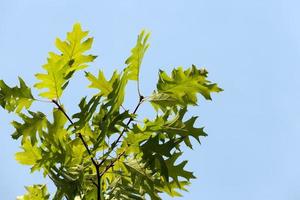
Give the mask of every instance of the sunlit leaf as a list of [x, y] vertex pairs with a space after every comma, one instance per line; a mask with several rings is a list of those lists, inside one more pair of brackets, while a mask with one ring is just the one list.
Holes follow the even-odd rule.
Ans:
[[28, 109], [29, 109], [33, 101], [35, 100], [31, 92], [31, 90], [19, 76], [19, 79], [20, 87], [16, 86], [14, 87], [10, 87], [2, 80], [0, 80], [0, 105], [9, 112], [14, 112], [19, 113], [23, 108]]
[[208, 72], [204, 69], [197, 69], [196, 65], [191, 65], [193, 66], [185, 70], [180, 67], [173, 70], [171, 76], [167, 75], [167, 73], [163, 71], [160, 71], [159, 76], [159, 80], [157, 84], [157, 89], [151, 97], [150, 100], [155, 108], [163, 109], [164, 110], [168, 107], [174, 108], [178, 105], [184, 107], [188, 105], [197, 105], [197, 94], [201, 94], [206, 100], [211, 100], [211, 92], [219, 92], [223, 90], [214, 83], [210, 83], [207, 79]]
[[21, 152], [16, 153], [15, 158], [20, 164], [29, 165], [35, 165], [38, 160], [42, 159], [41, 151], [40, 150], [36, 145], [37, 144], [32, 145], [29, 139], [26, 139], [23, 144], [22, 147], [23, 151]]
[[35, 144], [37, 141], [37, 134], [42, 134], [42, 130], [46, 125], [46, 117], [43, 113], [39, 112], [36, 112], [28, 111], [30, 115], [31, 116], [28, 116], [24, 114], [19, 114], [19, 115], [23, 121], [24, 122], [20, 122], [14, 121], [12, 123], [13, 127], [14, 125], [15, 131], [12, 135], [12, 138], [17, 139], [22, 136], [22, 143], [29, 137], [32, 144]]
[[41, 93], [40, 96], [51, 99], [57, 99], [61, 96], [63, 91], [68, 84], [69, 80], [76, 71], [83, 69], [87, 67], [87, 63], [91, 62], [97, 57], [92, 55], [85, 55], [84, 53], [92, 47], [93, 38], [88, 38], [84, 40], [84, 38], [88, 35], [88, 31], [82, 31], [81, 27], [79, 23], [78, 23], [73, 26], [73, 30], [67, 34], [66, 42], [56, 38], [56, 46], [60, 51], [62, 53], [58, 54], [51, 52], [49, 53], [48, 62], [42, 67], [47, 71], [44, 74], [40, 73], [36, 74], [36, 77], [40, 82], [34, 85], [38, 89], [47, 89], [47, 91]]
[[99, 96], [103, 96], [107, 97], [112, 91], [113, 89], [113, 85], [115, 81], [118, 77], [119, 76], [117, 72], [115, 71], [112, 76], [110, 80], [108, 82], [105, 77], [103, 71], [99, 71], [99, 72], [97, 79], [95, 76], [88, 72], [86, 72], [86, 75], [87, 79], [92, 83], [88, 86], [91, 88], [95, 88], [100, 90]]
[[135, 47], [131, 50], [131, 54], [130, 57], [124, 62], [127, 64], [127, 68], [125, 70], [126, 73], [128, 73], [128, 79], [131, 80], [137, 80], [139, 79], [139, 75], [140, 69], [144, 55], [149, 46], [148, 39], [150, 37], [150, 33], [143, 30], [138, 36], [137, 41]]

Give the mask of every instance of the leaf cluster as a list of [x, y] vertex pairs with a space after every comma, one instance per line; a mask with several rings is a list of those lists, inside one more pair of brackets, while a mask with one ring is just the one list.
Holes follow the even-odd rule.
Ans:
[[[196, 127], [197, 116], [187, 117], [188, 107], [197, 105], [199, 95], [208, 100], [212, 99], [210, 93], [223, 91], [218, 86], [207, 79], [209, 73], [204, 69], [200, 69], [194, 65], [185, 69], [181, 67], [175, 68], [169, 75], [161, 69], [156, 89], [148, 96], [140, 94], [139, 75], [143, 58], [149, 46], [149, 32], [143, 30], [138, 36], [136, 43], [125, 63], [125, 67], [121, 72], [115, 71], [110, 78], [106, 78], [102, 70], [96, 75], [86, 71], [85, 76], [90, 83], [88, 87], [98, 90], [92, 97], [83, 97], [79, 103], [79, 111], [71, 116], [65, 109], [60, 99], [74, 73], [86, 68], [97, 57], [86, 53], [92, 46], [93, 38], [88, 36], [88, 31], [83, 31], [78, 22], [67, 35], [66, 40], [56, 39], [55, 44], [59, 53], [50, 52], [47, 61], [43, 66], [44, 72], [36, 74], [37, 82], [33, 87], [40, 91], [39, 95], [53, 107], [52, 117], [39, 111], [34, 111], [30, 109], [32, 103], [39, 100], [32, 95], [31, 88], [19, 77], [20, 86], [10, 87], [1, 79], [0, 84], [0, 105], [9, 112], [14, 112], [20, 119], [12, 122], [12, 126], [16, 129], [11, 138], [21, 141], [21, 151], [16, 153], [15, 157], [18, 162], [31, 167], [31, 172], [41, 171], [52, 180], [57, 189], [52, 198], [56, 200], [66, 199], [99, 200], [110, 199], [114, 200], [145, 199], [150, 198], [156, 200], [161, 199], [159, 193], [166, 193], [172, 196], [181, 196], [180, 191], [185, 191], [191, 180], [195, 178], [194, 174], [186, 169], [187, 160], [183, 160], [183, 151], [186, 147], [192, 149], [192, 140], [200, 141], [200, 137], [207, 136], [202, 127]], [[139, 98], [135, 109], [130, 111], [123, 107], [126, 95], [126, 86], [129, 81], [136, 81]], [[51, 199], [45, 185], [33, 185], [26, 188], [27, 194], [17, 198], [21, 200], [34, 199]], [[157, 116], [153, 119], [146, 118], [142, 121], [138, 120], [138, 110], [144, 103], [150, 103]]]

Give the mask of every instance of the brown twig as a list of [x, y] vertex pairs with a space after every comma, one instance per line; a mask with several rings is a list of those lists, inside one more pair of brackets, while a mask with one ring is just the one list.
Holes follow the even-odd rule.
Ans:
[[[118, 137], [112, 144], [111, 149], [109, 151], [108, 155], [104, 158], [102, 160], [99, 164], [100, 167], [105, 161], [106, 161], [109, 156], [109, 155], [114, 149], [120, 141], [121, 138], [124, 134], [127, 129], [126, 127], [130, 125], [129, 124], [133, 121], [133, 117], [131, 117], [128, 121], [125, 128], [123, 129], [121, 133]], [[139, 101], [132, 114], [135, 115], [139, 107], [142, 103], [144, 98], [143, 96], [140, 96]]]
[[110, 168], [114, 166], [114, 163], [120, 159], [120, 157], [122, 157], [125, 153], [125, 151], [124, 151], [120, 154], [119, 154], [117, 158], [113, 161], [111, 161], [111, 163], [107, 166], [106, 167], [102, 172], [100, 175], [101, 178]]
[[[91, 157], [90, 158], [92, 162], [96, 169], [97, 175], [97, 184], [93, 184], [97, 187], [97, 200], [101, 200], [101, 188], [100, 184], [101, 180], [100, 177], [100, 173], [99, 169], [100, 165], [95, 161], [86, 141], [84, 139], [81, 133], [77, 133], [84, 146], [88, 153]], [[52, 100], [52, 101], [57, 107], [65, 116], [72, 125], [74, 124], [72, 120], [68, 115], [63, 108], [56, 100]]]

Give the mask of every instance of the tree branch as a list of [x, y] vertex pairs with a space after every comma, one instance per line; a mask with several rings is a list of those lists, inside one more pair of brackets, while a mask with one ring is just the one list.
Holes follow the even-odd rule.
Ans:
[[119, 154], [117, 158], [113, 161], [111, 161], [111, 163], [107, 166], [106, 167], [104, 170], [103, 172], [102, 170], [102, 173], [100, 175], [101, 178], [110, 168], [114, 166], [114, 163], [120, 159], [120, 157], [122, 157], [125, 153], [125, 151], [124, 151], [120, 154]]
[[[103, 160], [99, 163], [99, 167], [100, 166], [106, 161], [110, 154], [115, 148], [120, 141], [121, 137], [123, 136], [127, 129], [126, 127], [132, 122], [133, 118], [132, 116], [128, 121], [125, 128], [123, 129], [121, 133], [118, 137], [112, 144], [110, 149], [106, 157], [102, 159]], [[143, 96], [140, 96], [139, 101], [132, 114], [135, 115], [139, 107], [142, 103], [144, 98]], [[122, 155], [124, 153], [123, 151]]]
[[[96, 169], [97, 175], [97, 184], [95, 184], [95, 186], [98, 185], [97, 190], [97, 200], [101, 200], [101, 184], [100, 186], [101, 178], [99, 168], [100, 166], [93, 157], [93, 156], [89, 148], [87, 143], [84, 139], [81, 133], [79, 131], [78, 136], [82, 142], [85, 147], [85, 148], [90, 156], [90, 158], [93, 164]], [[65, 116], [72, 125], [74, 124], [72, 120], [68, 115], [63, 108], [56, 100], [52, 100], [52, 101], [57, 107]]]

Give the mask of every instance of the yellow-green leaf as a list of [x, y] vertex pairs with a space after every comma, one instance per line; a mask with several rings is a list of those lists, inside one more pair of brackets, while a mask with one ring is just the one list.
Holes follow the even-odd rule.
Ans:
[[26, 139], [23, 144], [22, 147], [23, 151], [21, 152], [16, 153], [15, 158], [20, 164], [29, 165], [35, 165], [37, 161], [41, 159], [42, 158], [40, 149], [35, 145], [37, 144], [32, 145], [29, 139]]
[[21, 78], [19, 76], [19, 79], [20, 87], [16, 86], [11, 88], [2, 80], [0, 80], [0, 105], [9, 112], [14, 112], [18, 113], [24, 108], [29, 109], [33, 101], [35, 100], [31, 92], [31, 90]]
[[56, 46], [60, 51], [60, 55], [53, 52], [49, 52], [48, 62], [42, 67], [47, 71], [44, 73], [40, 73], [36, 74], [36, 78], [41, 81], [34, 85], [38, 89], [48, 89], [40, 94], [40, 96], [51, 99], [58, 99], [61, 95], [75, 71], [83, 69], [87, 67], [87, 63], [91, 62], [97, 57], [92, 55], [85, 55], [84, 53], [92, 47], [93, 38], [88, 38], [84, 40], [84, 38], [88, 35], [88, 31], [82, 31], [81, 27], [79, 23], [74, 25], [72, 32], [67, 33], [67, 40], [63, 41], [59, 39], [56, 39]]
[[178, 105], [184, 107], [188, 105], [197, 105], [197, 94], [201, 94], [206, 100], [211, 100], [211, 92], [219, 92], [223, 90], [217, 86], [218, 85], [207, 80], [207, 76], [208, 72], [204, 69], [197, 69], [196, 65], [191, 65], [193, 66], [185, 70], [180, 67], [173, 70], [171, 76], [167, 75], [167, 73], [163, 71], [160, 71], [159, 76], [159, 80], [157, 84], [157, 91], [151, 96], [150, 100], [155, 108], [159, 108], [164, 110], [168, 107], [174, 108]]
[[98, 77], [96, 77], [90, 73], [88, 72], [86, 72], [86, 75], [87, 79], [92, 83], [87, 87], [99, 89], [100, 91], [98, 95], [106, 97], [112, 92], [113, 88], [113, 84], [118, 77], [119, 76], [117, 72], [115, 71], [112, 76], [110, 80], [107, 80], [104, 75], [103, 71], [99, 70]]
[[127, 67], [124, 71], [128, 73], [128, 79], [131, 80], [138, 80], [139, 78], [139, 73], [142, 61], [145, 53], [149, 46], [149, 44], [147, 43], [149, 36], [150, 38], [150, 33], [143, 30], [138, 36], [136, 45], [135, 46], [131, 51], [131, 55], [130, 56], [125, 62], [126, 65], [127, 63]]

